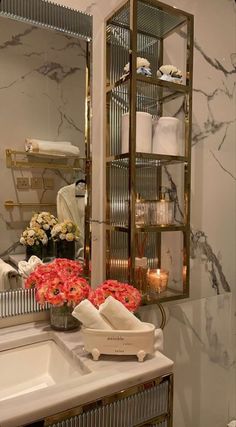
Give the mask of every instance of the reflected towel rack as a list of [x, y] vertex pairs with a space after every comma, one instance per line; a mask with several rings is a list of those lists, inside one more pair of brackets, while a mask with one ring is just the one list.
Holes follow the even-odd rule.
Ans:
[[[7, 168], [28, 168], [26, 169], [35, 168], [62, 169], [67, 172], [77, 171], [86, 169], [84, 165], [86, 159], [84, 157], [80, 157], [69, 155], [59, 155], [44, 153], [28, 153], [25, 151], [14, 150], [10, 149], [6, 149], [6, 164]], [[40, 158], [47, 159], [46, 161], [36, 161]]]
[[10, 200], [8, 200], [4, 202], [4, 204], [5, 208], [10, 209], [16, 207], [22, 208], [25, 207], [35, 207], [39, 206], [46, 207], [56, 207], [56, 204], [54, 203], [39, 203], [41, 202], [35, 203], [26, 203], [14, 202]]

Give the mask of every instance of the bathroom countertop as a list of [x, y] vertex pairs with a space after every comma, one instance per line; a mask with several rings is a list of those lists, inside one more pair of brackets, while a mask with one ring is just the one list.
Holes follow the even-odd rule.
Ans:
[[[2, 401], [0, 404], [0, 427], [14, 427], [32, 422], [55, 414], [86, 403], [94, 401], [103, 397], [138, 384], [169, 373], [173, 372], [173, 362], [157, 350], [151, 355], [147, 356], [144, 362], [138, 362], [136, 356], [109, 356], [101, 355], [99, 361], [94, 361], [91, 355], [84, 351], [81, 331], [71, 332], [57, 332], [52, 330], [47, 322], [36, 322], [4, 328], [0, 330], [0, 351], [37, 342], [48, 340], [53, 340], [71, 356], [84, 370], [84, 374], [78, 378], [69, 378], [66, 383], [56, 385]], [[32, 363], [40, 363], [40, 361], [33, 360]], [[1, 386], [1, 373], [0, 375], [0, 388]]]

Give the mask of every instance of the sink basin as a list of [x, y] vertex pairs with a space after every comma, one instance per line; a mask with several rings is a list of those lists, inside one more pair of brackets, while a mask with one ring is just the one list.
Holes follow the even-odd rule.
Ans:
[[56, 384], [60, 384], [72, 378], [78, 377], [85, 374], [82, 367], [54, 341], [52, 339], [44, 341], [30, 344], [19, 347], [1, 351], [0, 354], [0, 402], [14, 397], [29, 393], [52, 386]]

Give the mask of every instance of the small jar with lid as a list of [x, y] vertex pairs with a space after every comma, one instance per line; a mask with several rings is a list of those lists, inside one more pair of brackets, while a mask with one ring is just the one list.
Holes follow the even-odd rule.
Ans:
[[156, 221], [157, 225], [169, 225], [173, 224], [174, 220], [174, 205], [173, 201], [170, 200], [170, 194], [168, 189], [163, 191], [162, 188], [159, 194], [159, 199], [156, 204]]
[[135, 209], [135, 223], [140, 226], [142, 225], [146, 225], [148, 221], [148, 205], [145, 200], [142, 199], [139, 193], [138, 193], [136, 198]]

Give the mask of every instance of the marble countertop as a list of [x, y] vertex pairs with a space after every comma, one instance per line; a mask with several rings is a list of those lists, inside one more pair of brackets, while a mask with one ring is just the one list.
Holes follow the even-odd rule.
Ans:
[[14, 427], [24, 424], [31, 423], [41, 418], [53, 415], [59, 412], [99, 399], [103, 397], [117, 392], [121, 390], [169, 373], [173, 371], [173, 362], [157, 350], [151, 355], [147, 356], [144, 362], [140, 363], [135, 356], [111, 356], [101, 355], [99, 361], [93, 361], [92, 356], [83, 349], [82, 335], [80, 331], [72, 332], [57, 332], [52, 330], [47, 322], [36, 322], [4, 328], [0, 332], [0, 351], [5, 350], [19, 346], [19, 343], [25, 345], [36, 342], [52, 339], [62, 348], [72, 356], [76, 362], [80, 364], [87, 373], [78, 378], [69, 378], [66, 383], [55, 385], [42, 390], [37, 390], [32, 393], [19, 396], [0, 402], [0, 427]]

